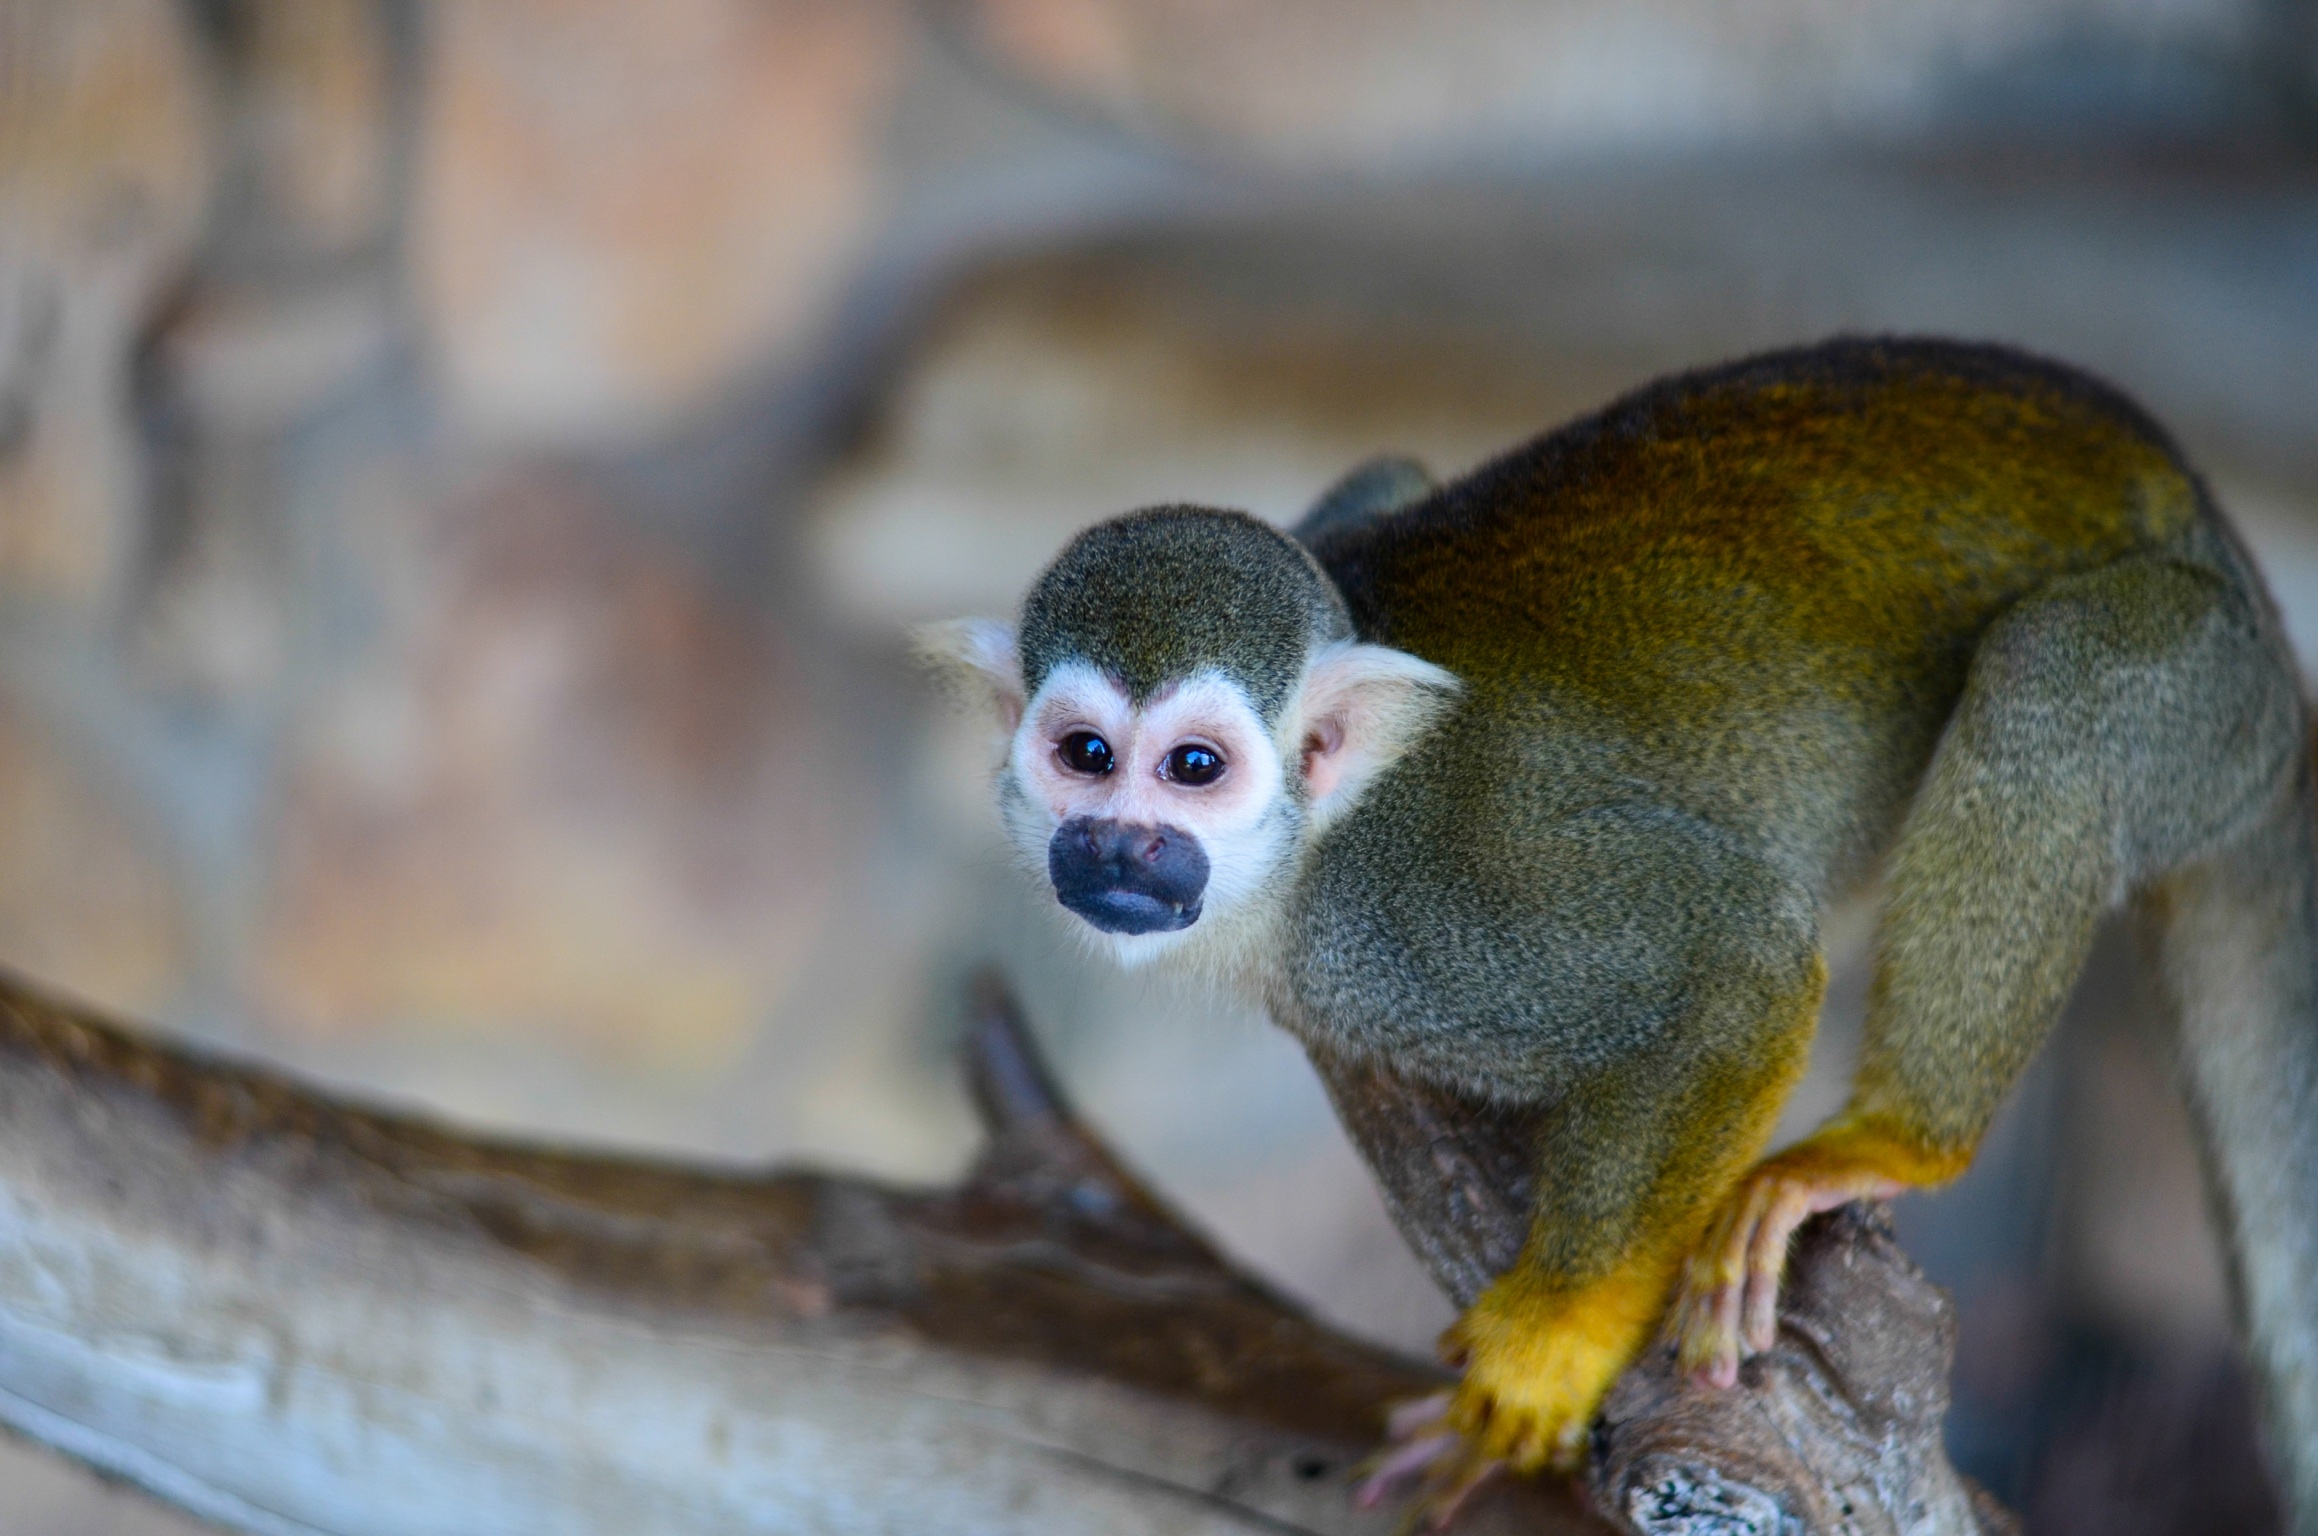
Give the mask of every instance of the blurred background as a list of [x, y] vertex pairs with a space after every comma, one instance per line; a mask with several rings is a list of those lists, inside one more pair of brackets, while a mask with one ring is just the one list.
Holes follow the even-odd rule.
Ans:
[[[1397, 1240], [1295, 1047], [1238, 1006], [1088, 961], [999, 854], [982, 729], [941, 706], [904, 659], [908, 622], [1010, 608], [1030, 575], [1074, 527], [1141, 502], [1202, 499], [1285, 520], [1360, 457], [1409, 450], [1448, 474], [1663, 371], [1845, 329], [1934, 331], [2030, 344], [2112, 376], [2174, 427], [2263, 556], [2304, 654], [2318, 653], [2318, 0], [0, 0], [0, 962], [170, 1031], [477, 1127], [751, 1164], [802, 1159], [913, 1181], [952, 1177], [975, 1141], [951, 1058], [969, 968], [1002, 963], [1090, 1118], [1227, 1249], [1346, 1328], [1421, 1351], [1450, 1312]], [[1910, 1249], [1963, 1303], [1953, 1449], [2043, 1531], [2260, 1533], [2274, 1528], [2188, 1134], [2129, 943], [2113, 934], [1982, 1161], [1957, 1190], [1901, 1208]], [[0, 1446], [0, 1536], [189, 1533], [191, 1525], [29, 1449]], [[1790, 1133], [1833, 1106], [1856, 1033], [1869, 912], [1837, 912], [1827, 1028]]]

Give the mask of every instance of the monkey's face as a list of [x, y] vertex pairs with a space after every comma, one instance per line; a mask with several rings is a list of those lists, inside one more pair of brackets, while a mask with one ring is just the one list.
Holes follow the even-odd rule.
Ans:
[[1243, 690], [1219, 674], [1203, 674], [1168, 684], [1138, 706], [1117, 682], [1082, 663], [1057, 668], [1027, 705], [1012, 740], [1003, 802], [1016, 846], [1042, 866], [1058, 903], [1101, 934], [1123, 959], [1143, 959], [1210, 915], [1223, 920], [1258, 890], [1295, 838], [1300, 808], [1285, 779], [1281, 753]]
[[990, 620], [965, 620], [920, 630], [917, 641], [926, 658], [991, 706], [1010, 743], [997, 787], [1010, 841], [1082, 927], [1122, 961], [1139, 963], [1201, 934], [1225, 943], [1204, 953], [1225, 971], [1257, 962], [1263, 925], [1245, 918], [1277, 907], [1310, 837], [1356, 807], [1372, 781], [1445, 716], [1459, 688], [1457, 679], [1432, 663], [1387, 647], [1342, 639], [1282, 660], [1281, 672], [1296, 681], [1280, 710], [1267, 718], [1240, 683], [1221, 669], [1192, 671], [1135, 695], [1114, 675], [1081, 659], [1059, 661], [1027, 699], [1014, 631]]

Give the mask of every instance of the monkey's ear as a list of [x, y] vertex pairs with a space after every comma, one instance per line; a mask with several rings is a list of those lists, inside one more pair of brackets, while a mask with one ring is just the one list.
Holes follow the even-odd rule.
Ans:
[[948, 687], [977, 703], [988, 703], [996, 712], [1003, 729], [1010, 734], [1019, 723], [1025, 706], [1018, 652], [1011, 626], [988, 619], [962, 619], [919, 626], [910, 634], [914, 652]]
[[1307, 672], [1300, 700], [1301, 763], [1315, 825], [1323, 825], [1355, 804], [1367, 784], [1442, 719], [1462, 685], [1451, 672], [1404, 652], [1378, 645], [1345, 642], [1321, 650]]

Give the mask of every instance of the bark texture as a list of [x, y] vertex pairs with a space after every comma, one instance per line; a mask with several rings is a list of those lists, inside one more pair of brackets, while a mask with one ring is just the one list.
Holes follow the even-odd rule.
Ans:
[[[1956, 1337], [1952, 1302], [1899, 1251], [1882, 1206], [1850, 1206], [1809, 1223], [1795, 1240], [1775, 1349], [1745, 1365], [1737, 1391], [1697, 1388], [1675, 1368], [1671, 1348], [1655, 1348], [1620, 1379], [1597, 1426], [1588, 1486], [1595, 1508], [1614, 1523], [1647, 1536], [1973, 1536], [2014, 1531], [2010, 1513], [1955, 1471], [1941, 1441]], [[1469, 1304], [1519, 1253], [1536, 1184], [1536, 1115], [1315, 1053], [1314, 1060], [1348, 1131], [1375, 1171], [1399, 1228], [1460, 1306]]]
[[1812, 1222], [1797, 1237], [1776, 1345], [1743, 1367], [1739, 1391], [1698, 1388], [1678, 1373], [1670, 1350], [1656, 1350], [1623, 1377], [1606, 1404], [1590, 1484], [1596, 1503], [1630, 1528], [1654, 1536], [1740, 1536], [1744, 1533], [1842, 1532], [1849, 1536], [1908, 1536], [1932, 1532], [2019, 1536], [2012, 1515], [1948, 1464], [1941, 1439], [1956, 1332], [1952, 1304], [1898, 1249], [1882, 1206], [1853, 1205]]

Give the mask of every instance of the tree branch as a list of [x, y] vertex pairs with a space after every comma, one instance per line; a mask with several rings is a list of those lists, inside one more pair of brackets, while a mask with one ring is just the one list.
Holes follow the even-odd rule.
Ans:
[[[969, 1179], [953, 1191], [905, 1191], [828, 1175], [727, 1173], [494, 1142], [337, 1102], [280, 1076], [157, 1044], [0, 977], [0, 1422], [204, 1516], [248, 1532], [402, 1536], [751, 1531], [1383, 1533], [1395, 1516], [1353, 1512], [1347, 1491], [1389, 1403], [1439, 1389], [1442, 1373], [1330, 1332], [1219, 1258], [1087, 1133], [1050, 1083], [1001, 987], [980, 984], [967, 1068], [991, 1138]], [[1969, 1532], [1970, 1507], [1937, 1447], [1948, 1343], [1945, 1303], [1865, 1220], [1823, 1226], [1806, 1247], [1785, 1343], [1739, 1393], [1699, 1395], [1647, 1361], [1614, 1394], [1601, 1436], [1597, 1498], [1630, 1525], [1648, 1531], [1780, 1530]], [[1520, 1196], [1519, 1158], [1482, 1156], [1519, 1128], [1438, 1099], [1391, 1114], [1397, 1084], [1326, 1073], [1363, 1144], [1404, 1150], [1387, 1181], [1404, 1222], [1479, 1275]], [[1568, 1487], [1509, 1482], [1475, 1503], [1461, 1531], [1601, 1536]]]
[[[1853, 1206], [1808, 1223], [1795, 1241], [1775, 1349], [1745, 1365], [1735, 1391], [1699, 1388], [1681, 1377], [1669, 1348], [1653, 1348], [1614, 1388], [1597, 1429], [1589, 1483], [1594, 1505], [1614, 1522], [1649, 1536], [1834, 1536], [1993, 1536], [2016, 1529], [2008, 1512], [1954, 1471], [1941, 1440], [1956, 1336], [1952, 1302], [1896, 1248], [1884, 1209]], [[1380, 1067], [1313, 1054], [1344, 1125], [1376, 1173], [1398, 1226], [1460, 1307], [1467, 1304], [1520, 1253], [1535, 1188], [1536, 1114], [1399, 1077]]]
[[[1350, 1511], [1351, 1462], [1375, 1440], [1385, 1403], [1437, 1388], [1439, 1373], [1327, 1332], [1221, 1261], [1086, 1135], [1051, 1088], [1001, 994], [985, 989], [970, 1059], [993, 1139], [973, 1178], [953, 1192], [906, 1192], [830, 1175], [721, 1173], [491, 1142], [338, 1103], [277, 1076], [158, 1045], [0, 980], [0, 1421], [199, 1514], [249, 1532], [396, 1535], [785, 1531], [1384, 1532], [1391, 1518]], [[1532, 1486], [1485, 1509], [1485, 1530], [1575, 1533], [1587, 1525], [1566, 1490]]]

